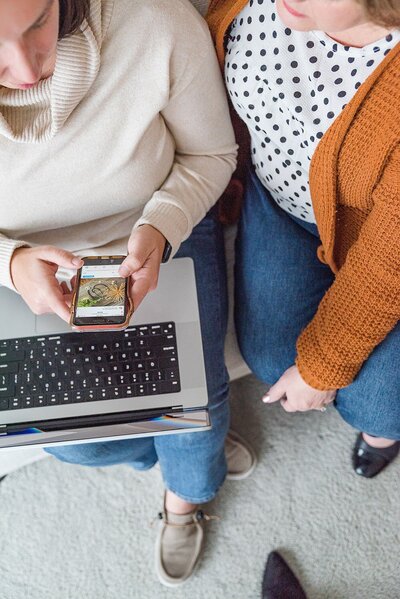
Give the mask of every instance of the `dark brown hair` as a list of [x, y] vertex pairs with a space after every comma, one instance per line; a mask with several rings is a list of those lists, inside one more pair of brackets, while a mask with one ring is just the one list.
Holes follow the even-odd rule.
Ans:
[[359, 2], [365, 10], [371, 21], [377, 24], [390, 29], [400, 27], [400, 11], [399, 0], [359, 0]]
[[76, 32], [82, 24], [84, 20], [88, 18], [90, 11], [90, 0], [59, 0], [60, 15], [59, 22], [59, 39], [61, 39]]

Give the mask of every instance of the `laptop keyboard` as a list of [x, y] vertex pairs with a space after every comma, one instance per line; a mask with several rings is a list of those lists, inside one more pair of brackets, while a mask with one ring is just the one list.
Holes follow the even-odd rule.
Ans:
[[29, 408], [92, 401], [117, 399], [178, 392], [181, 388], [179, 372], [175, 326], [173, 322], [128, 327], [125, 331], [97, 333], [73, 333], [12, 339], [0, 341], [0, 410]]

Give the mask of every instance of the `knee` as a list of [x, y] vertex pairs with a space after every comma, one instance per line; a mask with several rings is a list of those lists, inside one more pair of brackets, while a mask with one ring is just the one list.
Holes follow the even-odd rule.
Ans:
[[294, 364], [295, 357], [295, 353], [291, 348], [289, 344], [283, 345], [277, 341], [275, 335], [271, 334], [270, 340], [268, 337], [268, 333], [264, 328], [262, 336], [250, 326], [242, 329], [238, 328], [238, 342], [241, 353], [246, 363], [257, 378], [267, 384], [274, 384], [288, 367]]

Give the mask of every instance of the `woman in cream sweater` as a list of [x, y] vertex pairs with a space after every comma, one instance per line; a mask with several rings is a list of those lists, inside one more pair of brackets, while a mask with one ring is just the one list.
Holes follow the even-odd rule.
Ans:
[[[227, 474], [223, 443], [228, 429], [228, 381], [223, 359], [226, 308], [222, 235], [213, 215], [207, 214], [225, 188], [236, 164], [236, 146], [229, 118], [224, 88], [207, 26], [187, 0], [14, 0], [0, 0], [0, 178], [1, 200], [0, 241], [0, 283], [17, 291], [35, 313], [54, 312], [68, 322], [70, 297], [67, 287], [59, 284], [55, 276], [58, 267], [75, 269], [81, 265], [79, 255], [128, 253], [120, 274], [133, 277], [133, 302], [137, 306], [155, 285], [166, 242], [172, 246], [172, 255], [191, 256], [195, 263], [206, 365], [212, 430], [204, 433], [102, 443], [57, 448], [50, 451], [63, 461], [95, 466], [125, 463], [144, 471], [159, 461], [167, 490], [157, 553], [157, 573], [164, 584], [177, 585], [190, 575], [199, 556], [203, 538], [202, 517], [197, 504], [213, 499]], [[229, 455], [241, 461], [243, 474], [251, 467], [251, 455], [236, 439], [228, 437]]]
[[239, 229], [236, 262], [236, 319], [240, 347], [250, 367], [263, 380], [273, 386], [263, 400], [267, 403], [280, 401], [286, 411], [324, 410], [333, 402], [343, 418], [360, 432], [352, 455], [355, 473], [367, 477], [375, 476], [397, 456], [400, 446], [400, 196], [400, 4], [394, 0], [211, 0], [208, 16], [232, 104], [251, 137], [251, 165], [248, 169], [244, 203]]

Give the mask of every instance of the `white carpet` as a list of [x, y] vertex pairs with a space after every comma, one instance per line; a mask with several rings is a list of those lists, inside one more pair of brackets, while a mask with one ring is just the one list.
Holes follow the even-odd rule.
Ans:
[[301, 579], [310, 599], [400, 599], [399, 550], [399, 482], [400, 460], [374, 481], [363, 480], [352, 473], [349, 457], [355, 434], [334, 412], [287, 415], [277, 406], [264, 406], [259, 401], [263, 387], [250, 376], [233, 384], [233, 422], [236, 429], [252, 442], [260, 458], [259, 466], [249, 480], [241, 482], [227, 482], [209, 511], [221, 516], [223, 520], [209, 524], [205, 554], [195, 577], [179, 589], [167, 589], [159, 585], [153, 570], [153, 550], [155, 531], [149, 524], [161, 507], [162, 483], [157, 469], [140, 475], [127, 467], [92, 470], [60, 463], [53, 459], [44, 460], [9, 475], [0, 486], [0, 599], [164, 599], [256, 599], [260, 597], [260, 583], [267, 553], [274, 548], [280, 549]]

